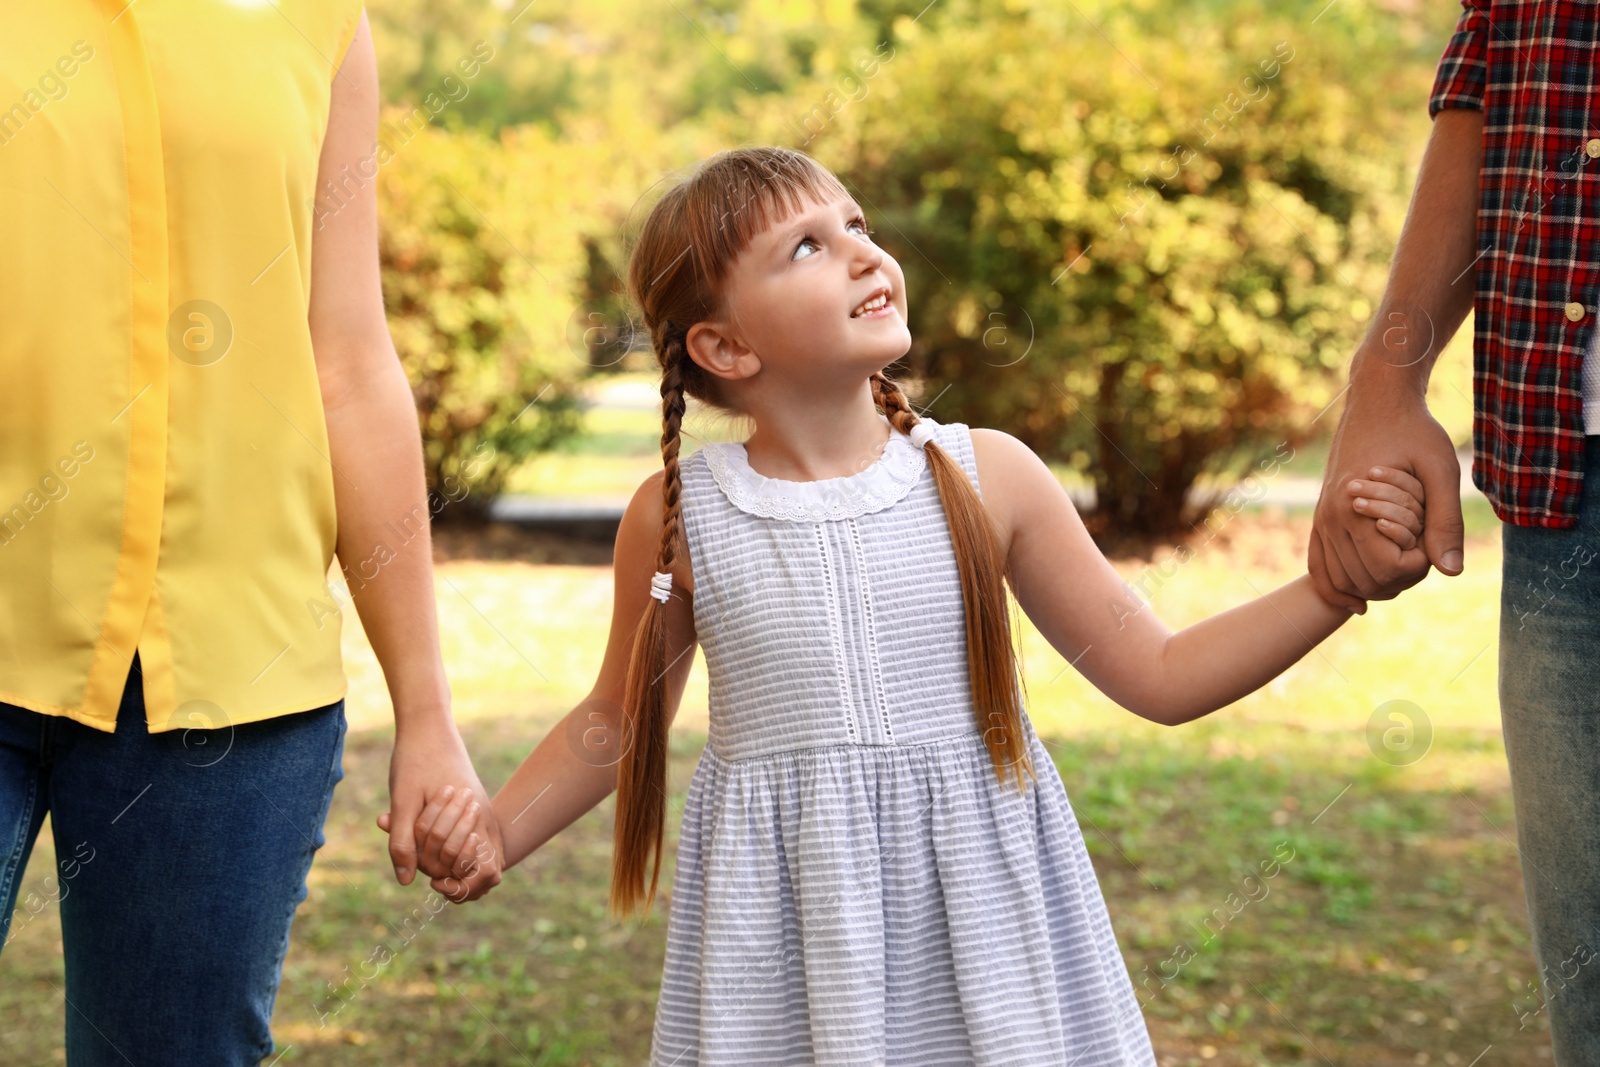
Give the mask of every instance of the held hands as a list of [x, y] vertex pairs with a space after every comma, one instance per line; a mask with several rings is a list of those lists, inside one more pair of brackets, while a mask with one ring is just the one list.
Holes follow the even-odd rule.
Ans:
[[458, 902], [477, 899], [500, 882], [504, 847], [499, 825], [491, 804], [484, 806], [467, 791], [455, 791], [453, 787], [446, 787], [434, 796], [418, 816], [415, 830], [420, 868], [431, 875], [433, 888]]
[[1372, 467], [1365, 479], [1353, 479], [1345, 483], [1344, 489], [1354, 512], [1374, 520], [1377, 530], [1392, 541], [1402, 550], [1414, 549], [1419, 543], [1424, 531], [1423, 485], [1408, 473], [1389, 467]]
[[[377, 816], [378, 827], [389, 834], [389, 851], [399, 884], [410, 885], [418, 869], [432, 877], [432, 887], [457, 903], [477, 899], [500, 881], [503, 848], [486, 791], [480, 783], [456, 726], [447, 716], [417, 720], [397, 730], [390, 771], [390, 810]], [[453, 798], [459, 799], [463, 809], [477, 801], [478, 809], [466, 818], [464, 836], [476, 832], [478, 836], [460, 869], [442, 860], [439, 847], [426, 848], [434, 817], [424, 819], [424, 812], [436, 814]]]
[[[1327, 604], [1364, 614], [1369, 600], [1390, 599], [1421, 580], [1432, 566], [1451, 576], [1462, 572], [1463, 527], [1460, 497], [1460, 467], [1451, 440], [1421, 399], [1391, 387], [1375, 399], [1353, 387], [1330, 453], [1307, 547], [1307, 566], [1315, 589]], [[1355, 496], [1378, 499], [1364, 490], [1378, 482], [1392, 482], [1391, 473], [1406, 474], [1404, 488], [1416, 504], [1426, 503], [1430, 517], [1413, 547], [1401, 548], [1402, 540], [1389, 536], [1398, 530], [1365, 521], [1367, 516], [1398, 518], [1354, 508]], [[1363, 490], [1350, 490], [1349, 482], [1363, 481]], [[1387, 472], [1373, 476], [1374, 467]]]
[[[478, 899], [501, 882], [503, 842], [491, 805], [486, 805], [470, 790], [447, 785], [432, 796], [417, 817], [413, 829], [418, 869], [430, 876], [432, 888], [457, 904]], [[378, 818], [380, 829], [390, 830], [390, 813], [383, 813]]]
[[[1403, 557], [1418, 555], [1424, 528], [1421, 482], [1395, 467], [1368, 467], [1363, 478], [1349, 478], [1339, 485], [1325, 485], [1317, 506], [1318, 521], [1327, 510], [1335, 515], [1328, 525], [1357, 533], [1364, 528], [1375, 531], [1393, 542]], [[1309, 549], [1309, 570], [1318, 594], [1332, 606], [1359, 614], [1366, 614], [1366, 600], [1357, 600], [1344, 590], [1336, 590], [1337, 601], [1327, 595], [1318, 582], [1317, 563], [1327, 563], [1320, 549], [1317, 526], [1313, 526]], [[1419, 581], [1412, 576], [1400, 589]], [[1422, 574], [1427, 574], [1427, 560], [1422, 560]]]
[[[1366, 477], [1346, 480], [1341, 487], [1345, 500], [1345, 515], [1359, 523], [1361, 517], [1371, 520], [1376, 531], [1397, 546], [1402, 553], [1409, 553], [1417, 548], [1424, 533], [1423, 484], [1407, 472], [1386, 466], [1375, 466], [1368, 469]], [[1313, 565], [1316, 560], [1316, 539], [1313, 533]], [[1365, 604], [1363, 600], [1359, 613], [1364, 613]]]

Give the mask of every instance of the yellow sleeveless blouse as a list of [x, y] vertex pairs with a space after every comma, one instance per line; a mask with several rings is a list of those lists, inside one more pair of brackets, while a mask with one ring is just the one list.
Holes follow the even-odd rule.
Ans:
[[150, 732], [238, 724], [323, 706], [345, 695], [339, 620], [327, 581], [336, 535], [333, 475], [308, 322], [319, 157], [328, 120], [331, 85], [359, 23], [361, 0], [50, 0], [9, 10], [0, 39], [0, 683], [0, 701], [112, 731], [134, 652], [139, 652]]

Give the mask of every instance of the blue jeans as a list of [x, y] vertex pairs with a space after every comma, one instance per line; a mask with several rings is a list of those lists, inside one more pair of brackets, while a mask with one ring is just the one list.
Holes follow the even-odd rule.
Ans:
[[1499, 693], [1516, 817], [1518, 843], [1539, 978], [1540, 994], [1527, 993], [1516, 1006], [1525, 1027], [1548, 1015], [1557, 1067], [1600, 1067], [1600, 436], [1588, 435], [1578, 526], [1565, 530], [1503, 525], [1504, 554], [1499, 653]]
[[[0, 932], [18, 940], [41, 933], [27, 929], [35, 913], [59, 899], [65, 966], [66, 1056], [70, 1067], [255, 1067], [274, 1051], [269, 1025], [294, 912], [306, 895], [305, 881], [342, 768], [344, 702], [254, 723], [151, 734], [146, 729], [139, 661], [135, 656], [113, 733], [0, 703]], [[58, 865], [19, 898], [20, 879], [47, 810], [51, 817]]]

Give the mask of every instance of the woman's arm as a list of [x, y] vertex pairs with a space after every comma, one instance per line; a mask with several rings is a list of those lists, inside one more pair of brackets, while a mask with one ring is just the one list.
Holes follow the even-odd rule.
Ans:
[[1327, 605], [1305, 574], [1270, 593], [1173, 634], [1122, 580], [1093, 543], [1068, 495], [1049, 469], [1027, 446], [1001, 431], [974, 429], [972, 435], [983, 497], [1007, 545], [1008, 574], [1020, 606], [1044, 637], [1099, 689], [1129, 711], [1170, 726], [1203, 716], [1247, 695], [1291, 666], [1350, 617], [1349, 611]]
[[[427, 501], [416, 408], [387, 328], [380, 287], [375, 188], [369, 181], [341, 209], [322, 218], [313, 238], [309, 323], [323, 400], [335, 490], [338, 559], [348, 573], [363, 561], [383, 561], [374, 577], [350, 577], [351, 597], [385, 676], [395, 713], [396, 737], [390, 772], [390, 854], [399, 883], [411, 884], [418, 861], [412, 827], [426, 800], [449, 783], [478, 795], [485, 814], [489, 799], [475, 772], [453, 720], [437, 630]], [[365, 12], [338, 75], [332, 79], [330, 118], [319, 163], [318, 188], [345, 173], [362, 173], [359, 164], [370, 156], [377, 139], [377, 71]], [[405, 545], [392, 544], [397, 527], [417, 531]], [[499, 877], [486, 867], [484, 891]]]
[[[493, 804], [503, 843], [502, 866], [512, 867], [602, 801], [616, 788], [618, 765], [631, 739], [624, 734], [622, 708], [627, 670], [638, 624], [648, 604], [663, 522], [662, 478], [658, 471], [636, 491], [621, 522], [614, 552], [614, 604], [608, 643], [598, 678], [588, 697], [552, 728], [494, 797]], [[669, 724], [676, 714], [698, 646], [693, 615], [693, 580], [688, 552], [680, 546], [674, 563], [672, 597], [666, 603], [668, 666], [665, 678]]]

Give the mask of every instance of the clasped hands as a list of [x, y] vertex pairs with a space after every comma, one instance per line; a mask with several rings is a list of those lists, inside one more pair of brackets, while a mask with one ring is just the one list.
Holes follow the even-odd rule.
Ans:
[[[456, 904], [479, 899], [502, 880], [504, 844], [492, 805], [484, 805], [471, 789], [447, 785], [430, 797], [415, 821], [413, 832], [418, 870], [430, 876], [430, 886]], [[388, 812], [379, 815], [379, 826], [387, 832], [391, 826]]]
[[[1329, 603], [1364, 615], [1368, 599], [1390, 599], [1421, 580], [1432, 565], [1450, 576], [1462, 572], [1463, 526], [1460, 497], [1460, 466], [1449, 437], [1418, 397], [1372, 402], [1353, 391], [1333, 443], [1307, 549], [1308, 569], [1318, 594]], [[1396, 536], [1402, 525], [1410, 537]], [[1429, 513], [1424, 527], [1422, 516], [1425, 505]]]
[[397, 730], [390, 770], [391, 810], [377, 815], [377, 826], [389, 835], [389, 850], [398, 883], [409, 886], [418, 870], [430, 876], [432, 888], [456, 904], [479, 898], [500, 882], [506, 854], [500, 828], [487, 793], [480, 782], [448, 710], [431, 708], [428, 714], [407, 714], [407, 725]]

